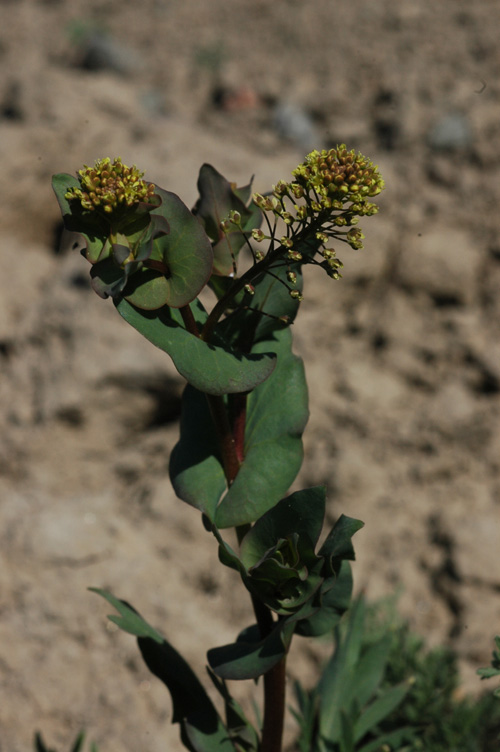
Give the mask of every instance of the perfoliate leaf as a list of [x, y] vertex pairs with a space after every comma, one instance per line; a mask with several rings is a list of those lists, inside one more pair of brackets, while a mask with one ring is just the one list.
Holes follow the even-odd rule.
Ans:
[[[180, 374], [191, 384], [201, 391], [211, 394], [218, 395], [250, 390], [267, 378], [274, 368], [276, 358], [271, 351], [246, 355], [235, 352], [218, 344], [208, 344], [186, 330], [180, 313], [175, 309], [165, 307], [152, 311], [137, 310], [128, 300], [122, 299], [115, 302], [116, 307], [121, 316], [147, 339], [162, 350], [169, 354]], [[197, 311], [193, 303], [191, 307], [196, 317]]]
[[345, 559], [354, 560], [355, 556], [351, 540], [353, 535], [364, 526], [364, 523], [356, 519], [341, 515], [328, 535], [319, 552], [319, 554], [330, 560], [333, 574], [335, 567], [335, 560], [340, 560]]
[[[85, 257], [94, 264], [101, 256], [109, 231], [109, 227], [101, 217], [95, 212], [88, 212], [83, 216], [73, 214], [71, 205], [65, 194], [72, 188], [80, 188], [79, 180], [68, 174], [61, 173], [53, 176], [52, 181], [52, 186], [59, 204], [66, 230], [77, 233], [83, 237], [86, 247]], [[111, 250], [108, 245], [108, 254]]]
[[208, 406], [206, 395], [188, 384], [183, 393], [180, 429], [180, 438], [170, 455], [169, 468], [170, 478], [175, 492], [179, 498], [204, 512], [211, 521], [214, 519], [218, 502], [226, 488], [225, 476], [219, 452], [218, 438]]
[[[168, 224], [169, 231], [153, 239], [154, 256], [161, 259], [166, 271], [161, 274], [164, 297], [156, 293], [157, 300], [161, 303], [157, 307], [165, 304], [177, 308], [184, 306], [196, 298], [198, 294], [206, 284], [212, 272], [213, 254], [209, 239], [198, 221], [177, 195], [157, 187], [155, 192], [161, 199], [161, 205], [151, 211], [151, 216], [162, 216]], [[147, 279], [141, 283], [134, 280], [134, 288], [131, 292], [125, 291], [125, 296], [129, 302], [138, 307], [151, 309], [152, 304], [147, 293], [141, 292], [142, 285], [149, 284]], [[157, 273], [163, 271], [156, 269]]]
[[285, 494], [299, 471], [303, 456], [301, 436], [308, 419], [307, 388], [302, 360], [291, 352], [291, 332], [286, 329], [275, 333], [275, 340], [258, 343], [251, 353], [268, 352], [271, 347], [277, 356], [277, 365], [271, 377], [257, 387], [248, 397], [247, 418], [245, 437], [245, 460], [234, 482], [218, 506], [214, 522], [219, 529], [253, 522], [274, 506]]
[[349, 607], [352, 595], [353, 583], [351, 568], [348, 561], [342, 561], [337, 575], [325, 581], [315, 597], [313, 602], [316, 608], [308, 618], [300, 621], [295, 630], [297, 634], [307, 637], [317, 637], [331, 632], [338, 623], [341, 617]]

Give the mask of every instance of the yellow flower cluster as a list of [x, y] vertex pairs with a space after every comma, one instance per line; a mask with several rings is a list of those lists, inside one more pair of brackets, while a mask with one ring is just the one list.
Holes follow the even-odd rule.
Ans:
[[86, 166], [78, 171], [80, 188], [72, 188], [64, 195], [67, 200], [79, 200], [83, 209], [91, 211], [101, 209], [108, 214], [122, 207], [130, 207], [141, 202], [149, 203], [155, 192], [155, 185], [142, 180], [143, 173], [138, 170], [135, 166], [129, 167], [123, 164], [120, 158], [115, 158], [112, 163], [109, 157], [96, 161], [95, 166], [91, 167]]
[[319, 151], [315, 150], [308, 155], [303, 163], [292, 172], [298, 184], [307, 190], [313, 190], [319, 197], [339, 200], [343, 203], [347, 201], [356, 201], [363, 197], [373, 197], [379, 194], [384, 187], [384, 182], [376, 166], [367, 158], [360, 153], [356, 154], [354, 149], [348, 151], [345, 145], [341, 144], [335, 148]]

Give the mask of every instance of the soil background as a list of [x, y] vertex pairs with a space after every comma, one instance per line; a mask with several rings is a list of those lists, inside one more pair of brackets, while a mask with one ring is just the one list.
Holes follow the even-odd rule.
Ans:
[[[500, 6], [497, 0], [343, 0], [232, 0], [57, 1], [3, 0], [0, 4], [0, 237], [2, 272], [0, 279], [0, 745], [1, 752], [29, 751], [37, 728], [49, 744], [64, 752], [82, 727], [104, 752], [181, 750], [167, 692], [144, 668], [132, 638], [116, 631], [106, 617], [111, 608], [85, 588], [104, 587], [129, 601], [185, 655], [204, 678], [205, 650], [229, 642], [253, 617], [234, 573], [220, 568], [213, 539], [204, 531], [198, 513], [175, 498], [168, 481], [168, 456], [177, 439], [181, 380], [168, 359], [120, 320], [109, 301], [100, 301], [90, 289], [87, 262], [59, 245], [59, 212], [49, 181], [53, 173], [74, 171], [107, 155], [144, 169], [148, 178], [194, 204], [198, 169], [205, 161], [242, 186], [255, 174], [255, 190], [264, 191], [291, 172], [309, 150], [344, 142], [370, 156], [387, 179], [379, 216], [364, 222], [366, 250], [344, 252], [345, 274], [339, 283], [309, 270], [302, 312], [294, 329], [296, 351], [305, 359], [310, 388], [311, 418], [305, 436], [306, 459], [296, 486], [327, 484], [329, 522], [344, 512], [367, 523], [356, 539], [355, 584], [372, 599], [400, 591], [399, 610], [430, 643], [451, 645], [460, 657], [465, 692], [481, 690], [475, 669], [489, 662], [494, 634], [500, 632], [500, 179]], [[288, 679], [314, 680], [321, 651], [298, 637]]]

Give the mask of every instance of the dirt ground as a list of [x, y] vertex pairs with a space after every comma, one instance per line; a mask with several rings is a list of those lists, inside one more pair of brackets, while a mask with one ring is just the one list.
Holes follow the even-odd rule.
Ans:
[[[489, 663], [493, 636], [500, 631], [500, 179], [500, 6], [496, 0], [377, 0], [188, 1], [2, 0], [0, 4], [0, 238], [3, 273], [0, 279], [0, 750], [6, 752], [29, 751], [36, 728], [62, 752], [83, 726], [104, 752], [181, 750], [167, 692], [143, 667], [132, 638], [114, 630], [105, 615], [112, 609], [85, 588], [106, 587], [129, 601], [174, 643], [203, 675], [206, 649], [231, 641], [253, 616], [234, 575], [218, 566], [214, 540], [203, 530], [198, 513], [175, 498], [167, 476], [168, 456], [177, 439], [181, 381], [169, 360], [120, 320], [109, 301], [100, 301], [89, 288], [88, 265], [78, 254], [58, 252], [58, 209], [49, 183], [52, 173], [74, 171], [102, 156], [119, 156], [192, 206], [199, 166], [206, 161], [241, 185], [254, 173], [256, 190], [263, 191], [289, 174], [311, 148], [345, 142], [373, 158], [387, 181], [379, 216], [365, 222], [366, 250], [344, 252], [345, 275], [338, 284], [309, 272], [302, 312], [294, 329], [297, 352], [305, 359], [310, 388], [311, 419], [305, 436], [306, 459], [297, 485], [327, 484], [330, 521], [342, 513], [365, 520], [366, 526], [356, 537], [355, 583], [372, 599], [401, 589], [400, 611], [431, 644], [449, 644], [458, 652], [466, 691], [480, 690], [475, 668]], [[318, 653], [303, 639], [290, 662], [290, 679], [313, 680]]]

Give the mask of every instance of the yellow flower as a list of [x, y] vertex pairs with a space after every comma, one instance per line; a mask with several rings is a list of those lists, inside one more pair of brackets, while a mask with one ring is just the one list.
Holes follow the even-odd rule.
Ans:
[[91, 211], [100, 209], [109, 214], [120, 208], [131, 207], [139, 203], [149, 203], [155, 192], [155, 185], [142, 180], [143, 173], [138, 170], [135, 166], [129, 167], [123, 164], [120, 158], [115, 158], [112, 163], [108, 157], [96, 161], [94, 168], [86, 166], [78, 171], [80, 188], [72, 188], [64, 195], [67, 200], [78, 200], [81, 204], [82, 208]]

